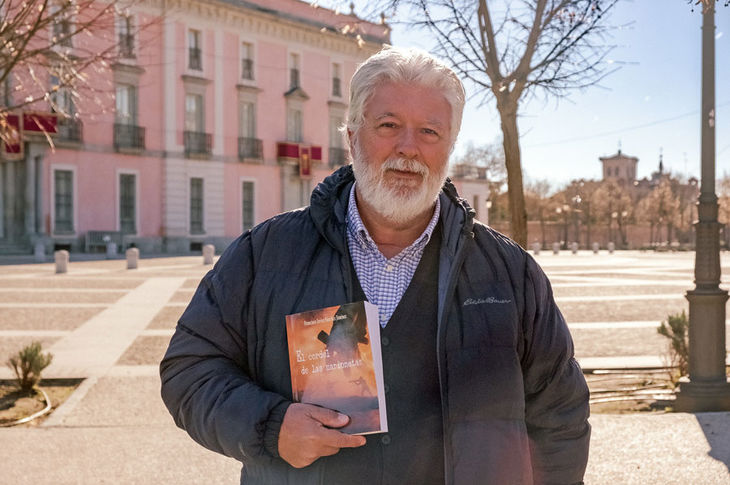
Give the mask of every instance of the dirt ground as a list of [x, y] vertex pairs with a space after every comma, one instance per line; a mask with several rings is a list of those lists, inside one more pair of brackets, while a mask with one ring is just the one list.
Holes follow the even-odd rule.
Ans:
[[[5, 426], [42, 410], [46, 407], [45, 396], [40, 392], [34, 391], [30, 394], [22, 393], [12, 380], [0, 380], [0, 426]], [[45, 391], [51, 402], [52, 410], [48, 413], [20, 426], [37, 426], [68, 398], [80, 383], [82, 379], [47, 379], [41, 381], [39, 387]]]

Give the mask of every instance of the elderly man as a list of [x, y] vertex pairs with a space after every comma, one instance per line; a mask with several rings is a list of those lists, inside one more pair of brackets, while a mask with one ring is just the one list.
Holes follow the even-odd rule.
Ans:
[[[588, 456], [588, 389], [574, 356], [570, 333], [554, 301], [548, 281], [534, 260], [512, 241], [474, 220], [474, 213], [446, 178], [448, 159], [459, 130], [464, 102], [463, 84], [447, 66], [422, 51], [387, 48], [361, 64], [352, 79], [347, 129], [352, 165], [339, 169], [313, 190], [310, 207], [276, 216], [244, 234], [228, 248], [212, 271], [204, 278], [177, 327], [161, 366], [162, 396], [176, 423], [203, 446], [242, 461], [242, 484], [566, 484], [581, 483]], [[336, 411], [292, 401], [285, 323], [285, 315], [365, 299], [379, 306], [389, 433], [355, 437], [338, 431], [349, 419]]]

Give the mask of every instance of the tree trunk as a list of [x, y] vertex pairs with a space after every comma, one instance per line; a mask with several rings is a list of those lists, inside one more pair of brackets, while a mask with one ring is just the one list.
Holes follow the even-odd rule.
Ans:
[[523, 186], [519, 140], [519, 134], [517, 124], [517, 104], [506, 106], [498, 103], [503, 137], [503, 144], [508, 180], [508, 196], [511, 220], [511, 235], [513, 240], [523, 248], [527, 248], [527, 218]]

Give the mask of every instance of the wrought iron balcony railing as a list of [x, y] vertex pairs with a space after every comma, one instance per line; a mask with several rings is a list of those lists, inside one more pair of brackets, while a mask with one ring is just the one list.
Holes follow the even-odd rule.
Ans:
[[145, 128], [134, 125], [115, 123], [114, 128], [114, 143], [115, 149], [145, 149]]
[[59, 119], [58, 124], [58, 140], [64, 142], [79, 143], [83, 143], [83, 124], [81, 120], [69, 118], [64, 119]]
[[207, 133], [188, 131], [183, 131], [184, 139], [184, 148], [186, 155], [194, 154], [195, 155], [210, 155], [212, 151], [212, 135]]
[[238, 137], [238, 155], [240, 160], [248, 159], [261, 160], [263, 159], [263, 144], [261, 139], [245, 137]]

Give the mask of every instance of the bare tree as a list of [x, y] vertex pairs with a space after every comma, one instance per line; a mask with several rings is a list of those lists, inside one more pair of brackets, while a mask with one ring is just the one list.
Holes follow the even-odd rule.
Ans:
[[[619, 246], [624, 248], [628, 245], [626, 227], [628, 222], [633, 216], [633, 202], [629, 193], [625, 186], [614, 180], [609, 179], [600, 183], [596, 190], [592, 192], [594, 203], [595, 212], [599, 223], [604, 223], [608, 230], [608, 234], [609, 242], [617, 243], [617, 234]], [[617, 228], [614, 232], [614, 226]]]
[[550, 197], [552, 189], [549, 181], [545, 179], [528, 181], [525, 188], [526, 208], [529, 219], [539, 221], [541, 234], [541, 247], [547, 248], [546, 229], [546, 223], [554, 211], [554, 205]]
[[76, 116], [73, 99], [96, 94], [106, 89], [94, 81], [98, 74], [120, 58], [130, 55], [130, 39], [145, 26], [131, 24], [129, 10], [135, 4], [135, 0], [124, 2], [102, 2], [95, 0], [0, 0], [0, 85], [2, 92], [0, 99], [0, 141], [13, 140], [16, 134], [8, 120], [11, 113], [26, 109], [50, 109], [64, 119]]
[[370, 12], [393, 11], [396, 21], [398, 10], [408, 10], [409, 18], [402, 23], [427, 29], [434, 35], [436, 54], [448, 59], [460, 75], [473, 83], [485, 100], [493, 97], [500, 117], [507, 174], [512, 237], [522, 246], [526, 245], [527, 225], [518, 124], [517, 120], [521, 101], [529, 94], [540, 91], [547, 96], [563, 96], [573, 89], [587, 87], [596, 83], [607, 74], [605, 58], [610, 48], [604, 41], [609, 29], [604, 19], [618, 0], [523, 0], [517, 1], [457, 0], [381, 0], [369, 2]]

